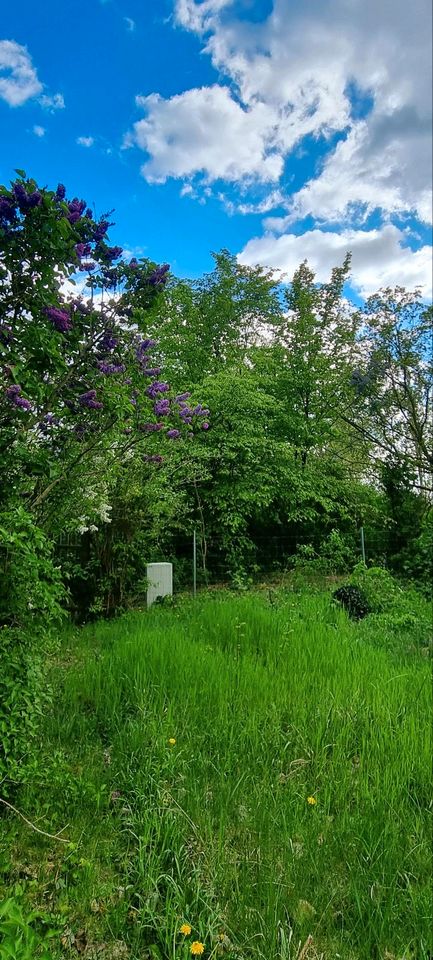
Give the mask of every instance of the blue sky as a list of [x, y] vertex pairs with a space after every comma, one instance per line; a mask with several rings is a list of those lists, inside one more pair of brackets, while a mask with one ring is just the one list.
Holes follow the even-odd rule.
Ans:
[[426, 297], [431, 291], [431, 18], [429, 0], [366, 0], [127, 0], [88, 0], [82, 13], [75, 2], [22, 3], [4, 8], [0, 28], [0, 111], [2, 135], [0, 182], [9, 182], [16, 166], [50, 187], [63, 180], [70, 194], [82, 197], [100, 214], [114, 207], [116, 224], [110, 238], [132, 252], [169, 262], [177, 275], [196, 276], [211, 267], [210, 251], [228, 247], [245, 263], [259, 262], [291, 275], [297, 264], [307, 257], [322, 281], [350, 248], [353, 252], [353, 289], [363, 296], [383, 285], [422, 285]]

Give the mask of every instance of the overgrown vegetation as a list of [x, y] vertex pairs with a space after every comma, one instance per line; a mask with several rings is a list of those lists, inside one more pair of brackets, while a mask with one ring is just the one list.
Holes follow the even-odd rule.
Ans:
[[[390, 957], [426, 959], [431, 949], [429, 828], [430, 694], [426, 628], [420, 645], [415, 624], [406, 622], [389, 651], [377, 641], [387, 629], [385, 613], [356, 625], [332, 601], [330, 593], [280, 589], [238, 598], [216, 591], [192, 601], [178, 601], [172, 609], [158, 608], [111, 623], [99, 623], [67, 634], [55, 672], [58, 693], [54, 713], [47, 721], [32, 778], [20, 795], [21, 806], [50, 834], [63, 827], [70, 846], [36, 835], [12, 814], [4, 824], [2, 881], [23, 912], [43, 914], [32, 922], [37, 934], [56, 929], [49, 947], [49, 957], [124, 957], [132, 960], [186, 958], [193, 940], [205, 944], [205, 954], [240, 960], [292, 960], [311, 935], [307, 956], [352, 960]], [[190, 937], [180, 934], [182, 923], [192, 926]]]
[[[215, 270], [196, 281], [180, 280], [151, 260], [122, 259], [122, 249], [108, 245], [109, 213], [96, 219], [84, 200], [67, 198], [65, 186], [43, 190], [20, 169], [11, 186], [0, 187], [0, 806], [11, 848], [2, 865], [5, 900], [0, 912], [0, 960], [71, 956], [165, 960], [184, 958], [206, 941], [206, 957], [299, 959], [310, 956], [428, 960], [425, 851], [427, 666], [432, 558], [432, 313], [416, 291], [382, 290], [359, 308], [346, 297], [351, 255], [320, 285], [305, 262], [288, 282], [261, 268], [243, 267], [226, 249], [214, 255]], [[103, 624], [145, 603], [147, 561], [173, 560], [176, 589], [191, 586], [191, 538], [196, 531], [201, 585], [229, 584], [239, 597], [210, 597]], [[16, 806], [53, 829], [67, 820], [72, 846], [27, 832]], [[268, 600], [250, 592], [265, 577]], [[359, 564], [361, 527], [369, 563]], [[182, 921], [198, 940], [182, 939]], [[338, 599], [357, 620], [350, 623]]]

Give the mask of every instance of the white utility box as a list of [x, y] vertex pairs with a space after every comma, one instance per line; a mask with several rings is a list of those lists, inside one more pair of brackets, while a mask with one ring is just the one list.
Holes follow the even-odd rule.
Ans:
[[147, 607], [150, 607], [158, 597], [172, 596], [173, 592], [173, 564], [165, 561], [160, 563], [147, 563], [146, 574], [148, 582], [147, 595]]

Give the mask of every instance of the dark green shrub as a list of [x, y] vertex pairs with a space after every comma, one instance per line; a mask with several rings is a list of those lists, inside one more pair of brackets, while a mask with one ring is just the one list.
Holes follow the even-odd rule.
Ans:
[[61, 604], [64, 594], [59, 572], [52, 560], [51, 544], [21, 506], [0, 515], [0, 780], [5, 780], [2, 790], [7, 793], [7, 780], [22, 780], [24, 768], [31, 762], [32, 746], [36, 736], [39, 721], [50, 699], [50, 691], [44, 671], [44, 663], [48, 650], [53, 646], [56, 626], [64, 616]]
[[371, 610], [368, 600], [364, 592], [359, 588], [353, 585], [347, 584], [336, 590], [333, 594], [333, 598], [344, 607], [351, 619], [360, 620], [369, 614]]

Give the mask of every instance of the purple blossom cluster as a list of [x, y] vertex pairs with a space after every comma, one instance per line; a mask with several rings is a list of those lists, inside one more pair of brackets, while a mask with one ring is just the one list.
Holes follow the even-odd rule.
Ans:
[[28, 193], [26, 189], [22, 183], [18, 182], [14, 184], [12, 192], [17, 204], [21, 212], [24, 213], [33, 208], [40, 205], [42, 200], [42, 196], [39, 190]]
[[89, 243], [77, 243], [75, 246], [75, 251], [77, 255], [80, 259], [85, 257], [89, 257], [91, 254], [91, 247]]
[[65, 199], [66, 193], [66, 188], [64, 184], [60, 183], [59, 183], [56, 190], [56, 194], [55, 195], [57, 200], [63, 201]]
[[7, 197], [0, 196], [0, 226], [13, 223], [16, 221], [16, 214], [15, 205], [11, 199]]
[[170, 401], [166, 398], [162, 398], [155, 401], [154, 410], [155, 415], [160, 416], [167, 416], [170, 412]]
[[94, 225], [93, 230], [93, 237], [96, 242], [98, 242], [102, 240], [106, 234], [108, 229], [112, 224], [105, 219], [103, 219]]
[[178, 429], [172, 428], [167, 431], [167, 437], [170, 439], [177, 439], [181, 437], [181, 433]]
[[66, 312], [56, 307], [49, 306], [44, 308], [44, 311], [49, 320], [53, 323], [54, 327], [61, 333], [65, 333], [72, 328], [70, 317]]
[[103, 360], [97, 361], [97, 365], [101, 373], [106, 375], [117, 374], [121, 373], [125, 371], [125, 365], [121, 363], [110, 363]]
[[6, 345], [12, 341], [13, 337], [13, 331], [12, 327], [8, 324], [4, 323], [0, 323], [0, 343]]
[[69, 213], [68, 211], [67, 219], [72, 225], [78, 222], [81, 218], [86, 208], [86, 201], [75, 198], [67, 204]]
[[82, 301], [77, 299], [73, 301], [72, 302], [74, 309], [85, 316], [91, 312], [91, 308], [86, 304]]
[[106, 330], [100, 342], [101, 350], [108, 351], [115, 349], [117, 345], [118, 341], [113, 335], [112, 330]]
[[147, 423], [139, 424], [139, 428], [141, 432], [149, 433], [154, 432], [158, 432], [164, 428], [164, 423], [160, 422], [156, 423], [152, 423]]
[[147, 388], [146, 393], [151, 399], [155, 399], [159, 393], [163, 393], [168, 392], [170, 388], [168, 384], [163, 382], [156, 381]]
[[101, 402], [96, 400], [96, 389], [91, 389], [82, 394], [78, 398], [78, 404], [83, 407], [91, 409], [102, 409], [103, 405]]
[[19, 384], [14, 384], [6, 389], [6, 395], [10, 402], [15, 406], [25, 410], [31, 410], [31, 405], [30, 401], [25, 398], [21, 396], [22, 389]]
[[164, 286], [168, 279], [168, 273], [170, 269], [170, 265], [166, 263], [155, 269], [148, 277], [147, 282], [148, 284], [154, 287]]
[[111, 247], [107, 247], [104, 251], [104, 257], [111, 262], [117, 259], [121, 256], [123, 252], [123, 248], [116, 246]]
[[153, 368], [144, 368], [143, 371], [143, 375], [151, 377], [155, 377], [159, 375], [161, 371], [161, 367], [155, 367]]

